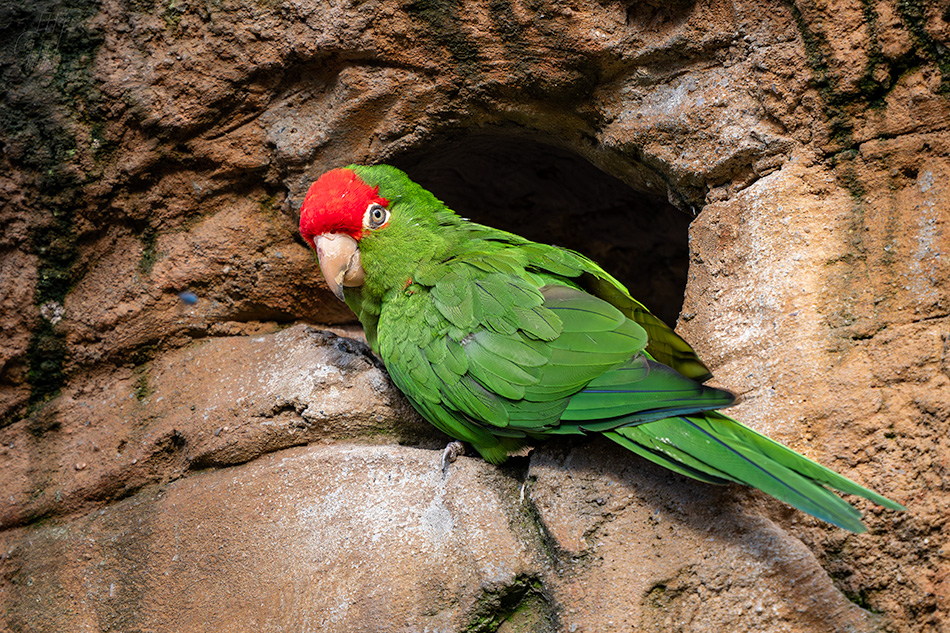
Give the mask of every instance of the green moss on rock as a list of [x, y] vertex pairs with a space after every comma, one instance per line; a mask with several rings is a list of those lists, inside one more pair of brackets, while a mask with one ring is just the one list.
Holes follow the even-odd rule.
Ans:
[[544, 591], [540, 579], [534, 576], [519, 575], [509, 584], [486, 587], [471, 614], [469, 618], [469, 623], [465, 628], [466, 633], [511, 633], [525, 631], [539, 633], [558, 630], [555, 613]]
[[[26, 246], [38, 257], [38, 276], [34, 299], [36, 306], [61, 305], [75, 280], [76, 247], [75, 218], [83, 205], [82, 186], [86, 179], [79, 165], [86, 148], [81, 149], [77, 138], [96, 116], [100, 96], [92, 78], [92, 64], [103, 35], [89, 26], [89, 19], [99, 11], [100, 2], [93, 0], [40, 0], [36, 2], [0, 2], [0, 105], [0, 134], [5, 141], [6, 154], [13, 166], [32, 174], [33, 204], [37, 214], [32, 220], [32, 233]], [[50, 319], [43, 318], [33, 333], [27, 351], [27, 381], [31, 387], [30, 405], [39, 404], [57, 392], [64, 382], [67, 351], [65, 336]]]

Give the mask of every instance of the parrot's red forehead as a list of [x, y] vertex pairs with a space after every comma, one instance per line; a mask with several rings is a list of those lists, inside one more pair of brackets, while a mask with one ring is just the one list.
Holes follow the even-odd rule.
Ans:
[[305, 240], [313, 247], [315, 237], [327, 233], [345, 233], [358, 240], [362, 237], [364, 213], [370, 204], [377, 203], [385, 207], [389, 204], [388, 200], [378, 195], [378, 187], [373, 187], [367, 184], [352, 170], [341, 168], [327, 172], [311, 185], [301, 208], [300, 231]]

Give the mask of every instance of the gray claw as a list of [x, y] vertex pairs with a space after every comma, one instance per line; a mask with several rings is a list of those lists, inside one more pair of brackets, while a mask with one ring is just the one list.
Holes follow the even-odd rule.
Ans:
[[441, 469], [444, 476], [445, 473], [449, 464], [454, 462], [460, 456], [465, 455], [465, 447], [463, 443], [459, 441], [453, 441], [448, 444], [444, 450], [441, 457]]

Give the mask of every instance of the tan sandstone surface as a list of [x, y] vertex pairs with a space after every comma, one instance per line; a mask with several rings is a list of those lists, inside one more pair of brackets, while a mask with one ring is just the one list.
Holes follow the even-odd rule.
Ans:
[[[943, 633], [950, 630], [950, 187], [950, 11], [945, 2], [910, 0], [678, 1], [386, 0], [323, 2], [297, 0], [8, 0], [0, 2], [0, 612], [0, 631], [726, 631]], [[709, 487], [655, 467], [601, 439], [549, 442], [499, 468], [465, 456], [441, 474], [438, 455], [447, 440], [414, 414], [363, 343], [354, 318], [326, 289], [312, 255], [296, 233], [296, 213], [308, 184], [326, 169], [353, 162], [390, 162], [403, 168], [465, 216], [584, 251], [617, 275], [693, 343], [723, 386], [741, 395], [736, 418], [909, 507], [901, 514], [858, 502], [870, 531], [853, 536], [742, 487]]]

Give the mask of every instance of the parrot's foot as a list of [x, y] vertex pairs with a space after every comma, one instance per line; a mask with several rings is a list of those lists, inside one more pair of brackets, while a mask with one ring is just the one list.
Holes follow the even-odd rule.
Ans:
[[465, 447], [463, 443], [459, 441], [453, 441], [448, 444], [442, 453], [441, 462], [441, 469], [444, 475], [449, 464], [454, 462], [460, 456], [465, 455]]

